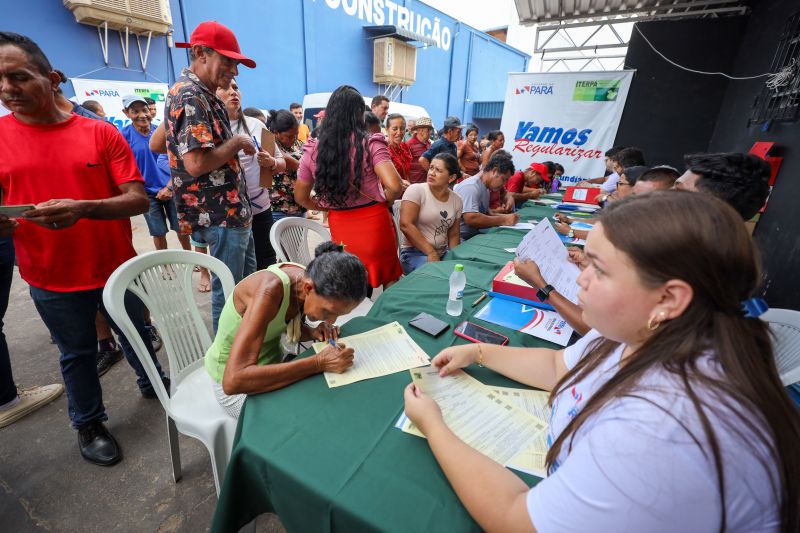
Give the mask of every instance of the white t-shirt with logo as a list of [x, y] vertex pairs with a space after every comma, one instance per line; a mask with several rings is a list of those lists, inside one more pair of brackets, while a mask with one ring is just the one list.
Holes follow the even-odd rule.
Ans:
[[[719, 531], [722, 509], [713, 454], [695, 409], [678, 377], [659, 368], [646, 373], [628, 396], [612, 400], [588, 419], [577, 433], [563, 444], [553, 473], [528, 492], [527, 501], [529, 515], [537, 532], [702, 532]], [[779, 530], [779, 499], [777, 495], [777, 475], [771, 455], [748, 428], [698, 384], [693, 389], [723, 415], [706, 410], [719, 444], [724, 467], [727, 531], [766, 532]], [[584, 407], [593, 394], [616, 373], [624, 347], [620, 345], [611, 355], [584, 379], [560, 393], [554, 401], [548, 438], [549, 444]], [[566, 368], [573, 368], [585, 354], [586, 348], [601, 335], [594, 329], [564, 352]], [[706, 375], [719, 375], [718, 363], [710, 354], [698, 359], [698, 369]], [[755, 446], [757, 457], [748, 447]], [[732, 429], [725, 421], [735, 424]]]

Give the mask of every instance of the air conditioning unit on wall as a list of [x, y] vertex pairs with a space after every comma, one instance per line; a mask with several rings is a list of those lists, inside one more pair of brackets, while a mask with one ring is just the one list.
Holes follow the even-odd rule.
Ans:
[[374, 39], [373, 82], [384, 84], [412, 85], [416, 77], [416, 48], [398, 39], [387, 37]]
[[[119, 34], [125, 67], [129, 67], [129, 35], [133, 35], [136, 41], [143, 70], [146, 69], [152, 35], [166, 35], [170, 47], [172, 21], [169, 0], [63, 0], [64, 6], [72, 12], [77, 22], [96, 27], [105, 63], [109, 64], [108, 32], [115, 29]], [[147, 38], [144, 51], [139, 40], [140, 35]]]
[[100, 26], [107, 22], [108, 29], [117, 30], [126, 30], [135, 33], [167, 34], [172, 26], [172, 19], [168, 0], [63, 0], [64, 6], [72, 12], [77, 22], [93, 26]]

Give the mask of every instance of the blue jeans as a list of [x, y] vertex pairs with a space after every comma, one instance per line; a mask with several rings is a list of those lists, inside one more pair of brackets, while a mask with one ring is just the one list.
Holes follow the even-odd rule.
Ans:
[[150, 235], [154, 237], [160, 237], [164, 236], [168, 233], [167, 220], [172, 230], [180, 233], [176, 207], [173, 199], [163, 201], [157, 199], [155, 194], [151, 193], [147, 193], [150, 205], [148, 212], [144, 214]]
[[0, 406], [15, 399], [17, 394], [10, 363], [10, 356], [5, 336], [3, 332], [3, 319], [8, 306], [15, 256], [13, 241], [11, 237], [0, 238]]
[[[137, 375], [137, 384], [141, 391], [151, 391], [152, 386], [139, 360], [128, 341], [108, 314], [102, 303], [102, 288], [71, 292], [56, 292], [30, 286], [30, 293], [38, 312], [55, 340], [61, 354], [60, 365], [68, 400], [68, 412], [74, 428], [78, 429], [94, 421], [107, 419], [102, 398], [102, 391], [97, 370], [97, 358], [98, 350], [95, 323], [95, 316], [98, 310], [104, 315], [109, 325], [116, 333], [126, 359]], [[125, 296], [125, 307], [139, 334], [142, 338], [162, 378], [164, 374], [152, 348], [144, 321], [144, 305], [138, 297], [129, 292]]]
[[[232, 272], [235, 283], [239, 283], [243, 278], [256, 271], [256, 259], [254, 242], [250, 226], [229, 228], [217, 226], [213, 226], [206, 228], [196, 229], [192, 234], [192, 240], [207, 243], [210, 249], [210, 255], [222, 261]], [[219, 317], [225, 302], [225, 298], [219, 278], [212, 273], [212, 324], [214, 335], [216, 334]]]
[[272, 213], [273, 223], [281, 219], [289, 217], [295, 217], [304, 218], [306, 213], [291, 214], [281, 211], [277, 210], [273, 210]]
[[[427, 262], [427, 255], [415, 247], [410, 247], [406, 248], [402, 248], [400, 252], [400, 261], [404, 274], [408, 275], [423, 265]], [[441, 258], [444, 254], [439, 257]]]

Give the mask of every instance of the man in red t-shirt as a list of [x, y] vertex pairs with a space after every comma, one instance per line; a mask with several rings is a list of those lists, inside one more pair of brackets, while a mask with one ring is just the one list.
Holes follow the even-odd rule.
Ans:
[[513, 197], [515, 204], [520, 204], [528, 200], [539, 198], [544, 191], [540, 187], [545, 181], [549, 177], [546, 165], [540, 163], [532, 162], [529, 167], [512, 175], [506, 184], [504, 189]]
[[[0, 143], [0, 187], [6, 205], [31, 204], [35, 206], [16, 219], [0, 216], [0, 236], [13, 235], [20, 274], [30, 285], [30, 293], [35, 305], [61, 352], [60, 364], [68, 399], [68, 412], [78, 437], [81, 454], [88, 461], [102, 465], [115, 464], [121, 457], [119, 447], [102, 422], [107, 419], [96, 363], [97, 349], [95, 314], [100, 309], [118, 334], [126, 356], [137, 374], [140, 389], [144, 397], [155, 397], [153, 388], [129, 343], [109, 318], [102, 305], [102, 291], [110, 274], [121, 264], [135, 255], [129, 217], [146, 212], [149, 205], [141, 176], [130, 148], [113, 125], [62, 111], [56, 105], [54, 98], [60, 79], [39, 47], [27, 37], [8, 32], [0, 32], [0, 100], [13, 114], [0, 118], [0, 138], [14, 141]], [[126, 299], [126, 307], [161, 373], [145, 329], [142, 302], [130, 294]]]

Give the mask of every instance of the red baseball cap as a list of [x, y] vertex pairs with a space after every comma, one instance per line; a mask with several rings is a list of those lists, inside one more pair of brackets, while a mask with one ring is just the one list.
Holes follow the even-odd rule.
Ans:
[[226, 57], [237, 60], [242, 64], [250, 68], [255, 68], [257, 64], [253, 60], [241, 54], [240, 48], [237, 40], [234, 34], [229, 28], [218, 22], [214, 21], [206, 21], [199, 24], [192, 33], [190, 37], [190, 42], [178, 42], [174, 45], [179, 48], [189, 48], [195, 45], [205, 46]]
[[536, 172], [546, 181], [550, 181], [548, 170], [548, 167], [542, 163], [532, 162], [528, 168]]

